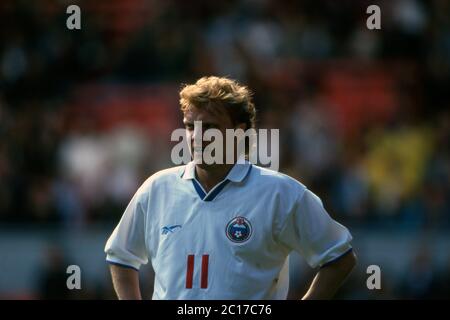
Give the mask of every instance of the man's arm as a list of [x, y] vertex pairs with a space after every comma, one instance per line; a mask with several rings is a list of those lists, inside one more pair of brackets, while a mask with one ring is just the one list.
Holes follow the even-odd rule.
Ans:
[[302, 300], [325, 299], [331, 299], [353, 269], [356, 264], [357, 259], [355, 253], [352, 251], [339, 258], [338, 260], [321, 268], [315, 277], [308, 291], [302, 299]]
[[139, 272], [131, 268], [126, 268], [111, 264], [110, 267], [113, 285], [116, 293], [119, 300], [141, 300], [141, 294], [139, 284]]

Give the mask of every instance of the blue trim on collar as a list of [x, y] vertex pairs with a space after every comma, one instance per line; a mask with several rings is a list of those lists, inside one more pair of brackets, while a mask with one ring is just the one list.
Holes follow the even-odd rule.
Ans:
[[[243, 163], [236, 163], [228, 174], [225, 179], [229, 180], [233, 182], [242, 182], [246, 177], [250, 171], [253, 165], [248, 160]], [[183, 169], [180, 173], [181, 178], [187, 180], [191, 179], [195, 179], [195, 163], [192, 161], [185, 165]]]
[[193, 186], [201, 200], [206, 201], [213, 201], [217, 196], [225, 187], [225, 186], [231, 182], [239, 183], [243, 181], [250, 172], [252, 168], [252, 164], [247, 161], [244, 164], [236, 163], [228, 174], [226, 178], [212, 189], [210, 193], [206, 193], [199, 182], [195, 177], [195, 165], [192, 161], [186, 165], [182, 173], [182, 179], [188, 179], [192, 180]]
[[225, 180], [222, 182], [217, 186], [216, 186], [214, 190], [206, 196], [203, 200], [206, 201], [210, 201], [214, 200], [214, 199], [223, 189], [230, 181], [231, 180]]
[[192, 182], [196, 191], [199, 196], [201, 200], [209, 202], [215, 199], [217, 196], [230, 181], [231, 180], [225, 180], [223, 181], [215, 187], [213, 189], [210, 193], [206, 194], [200, 184], [196, 179], [192, 179]]
[[196, 179], [192, 179], [192, 182], [197, 193], [202, 200], [204, 200], [204, 199], [206, 195], [206, 194], [203, 190], [199, 183]]

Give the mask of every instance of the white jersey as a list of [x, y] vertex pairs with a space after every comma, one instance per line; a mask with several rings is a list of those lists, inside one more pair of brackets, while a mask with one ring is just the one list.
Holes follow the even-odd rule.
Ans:
[[186, 165], [161, 171], [153, 175], [139, 188], [126, 209], [122, 218], [107, 242], [105, 249], [108, 262], [137, 269], [150, 260], [155, 272], [153, 299], [286, 299], [289, 285], [288, 255], [293, 249], [303, 256], [311, 267], [319, 267], [336, 259], [351, 250], [351, 236], [346, 228], [332, 219], [325, 210], [320, 199], [299, 182], [284, 174], [276, 173], [249, 163], [235, 165], [224, 180], [207, 194], [195, 178], [195, 166], [193, 162]]

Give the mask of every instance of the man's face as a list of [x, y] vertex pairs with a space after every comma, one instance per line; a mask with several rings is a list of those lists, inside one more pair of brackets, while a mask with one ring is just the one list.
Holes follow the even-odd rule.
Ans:
[[[193, 155], [200, 156], [203, 151], [212, 141], [206, 141], [202, 138], [205, 131], [209, 129], [216, 129], [221, 132], [223, 139], [223, 143], [222, 150], [224, 150], [223, 155], [223, 163], [225, 163], [225, 145], [226, 129], [234, 129], [233, 121], [228, 113], [224, 110], [219, 110], [209, 111], [205, 109], [201, 109], [194, 107], [190, 107], [184, 114], [183, 122], [186, 129], [186, 133], [192, 157]], [[201, 121], [202, 126], [200, 130], [194, 127], [194, 121]], [[204, 162], [198, 165], [203, 168], [209, 167]]]

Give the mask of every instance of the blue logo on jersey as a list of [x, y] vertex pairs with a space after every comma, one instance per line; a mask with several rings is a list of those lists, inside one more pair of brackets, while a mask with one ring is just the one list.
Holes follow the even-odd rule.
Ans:
[[249, 239], [252, 233], [252, 228], [250, 223], [246, 218], [242, 217], [239, 216], [234, 218], [227, 224], [226, 229], [226, 234], [229, 239], [234, 242], [240, 243], [244, 242]]
[[171, 226], [166, 226], [161, 229], [162, 231], [162, 235], [165, 235], [169, 233], [174, 233], [174, 231], [182, 227], [181, 225], [173, 225]]

